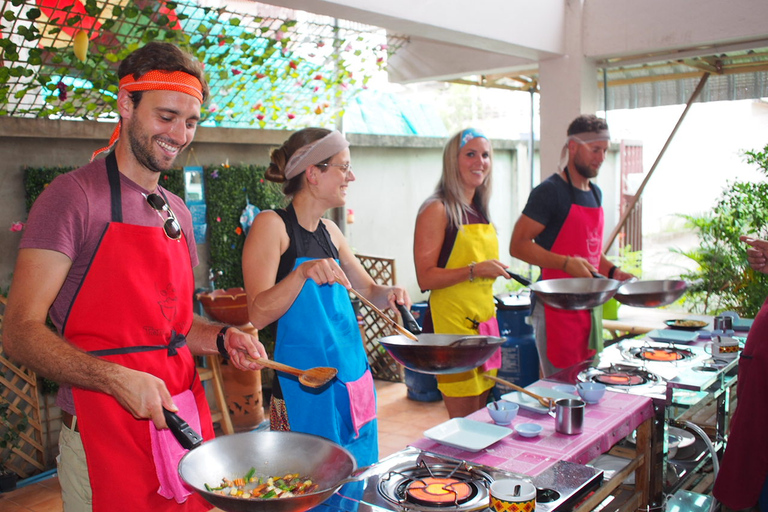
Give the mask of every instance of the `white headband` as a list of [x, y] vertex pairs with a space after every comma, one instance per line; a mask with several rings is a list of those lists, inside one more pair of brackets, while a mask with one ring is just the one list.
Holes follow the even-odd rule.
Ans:
[[296, 150], [287, 163], [284, 174], [287, 181], [305, 171], [310, 165], [314, 165], [327, 159], [349, 147], [349, 143], [339, 131], [334, 130], [327, 135], [319, 139]]

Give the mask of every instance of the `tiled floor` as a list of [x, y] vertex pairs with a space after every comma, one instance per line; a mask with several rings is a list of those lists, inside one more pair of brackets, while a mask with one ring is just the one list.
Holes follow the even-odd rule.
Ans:
[[[407, 391], [404, 384], [376, 381], [378, 396], [379, 435], [380, 456], [384, 457], [402, 449], [411, 441], [421, 438], [423, 431], [448, 419], [448, 415], [442, 402], [424, 402], [409, 400], [406, 395]], [[0, 494], [0, 512], [61, 512], [62, 508], [58, 478], [54, 477], [21, 487], [12, 492]]]

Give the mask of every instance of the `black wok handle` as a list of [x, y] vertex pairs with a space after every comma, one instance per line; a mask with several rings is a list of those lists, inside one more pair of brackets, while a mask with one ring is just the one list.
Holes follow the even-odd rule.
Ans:
[[518, 282], [524, 286], [528, 287], [532, 285], [532, 281], [518, 274], [511, 272], [507, 270], [507, 272], [511, 277], [513, 279]]
[[184, 420], [177, 414], [164, 408], [163, 410], [166, 421], [170, 429], [182, 447], [188, 450], [195, 448], [201, 444], [203, 440], [202, 436], [198, 433]]
[[402, 317], [404, 326], [407, 330], [416, 335], [421, 334], [422, 331], [409, 309], [402, 305], [397, 303], [397, 308], [400, 313]]

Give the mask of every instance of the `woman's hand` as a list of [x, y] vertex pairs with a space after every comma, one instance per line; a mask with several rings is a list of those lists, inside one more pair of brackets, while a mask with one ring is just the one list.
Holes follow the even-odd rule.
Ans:
[[387, 302], [390, 309], [397, 312], [397, 305], [401, 305], [406, 307], [406, 309], [410, 309], [412, 302], [407, 291], [402, 287], [398, 285], [394, 286], [388, 287], [387, 296]]
[[503, 277], [507, 279], [512, 277], [505, 271], [509, 267], [497, 259], [490, 259], [475, 264], [473, 272], [473, 279], [479, 278], [494, 279], [498, 277]]
[[350, 282], [345, 273], [333, 258], [326, 258], [324, 259], [315, 259], [307, 261], [301, 264], [298, 269], [304, 279], [311, 279], [318, 285], [339, 283], [349, 290], [351, 286]]
[[741, 236], [740, 239], [751, 247], [747, 249], [747, 259], [751, 268], [756, 271], [768, 274], [768, 241], [757, 239], [747, 236]]

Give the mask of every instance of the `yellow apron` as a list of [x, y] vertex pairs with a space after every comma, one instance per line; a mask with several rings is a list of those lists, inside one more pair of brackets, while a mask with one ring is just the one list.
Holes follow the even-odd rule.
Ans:
[[[435, 334], [479, 334], [477, 325], [495, 317], [495, 304], [493, 296], [493, 279], [475, 278], [472, 283], [467, 280], [450, 287], [431, 291], [429, 303]], [[469, 263], [499, 258], [498, 237], [492, 224], [465, 224], [459, 230], [445, 269], [468, 267]], [[437, 375], [438, 388], [444, 395], [456, 397], [476, 396], [493, 387], [493, 381], [483, 378], [484, 374], [496, 375], [497, 370], [483, 371], [480, 367], [470, 371], [455, 374]]]

